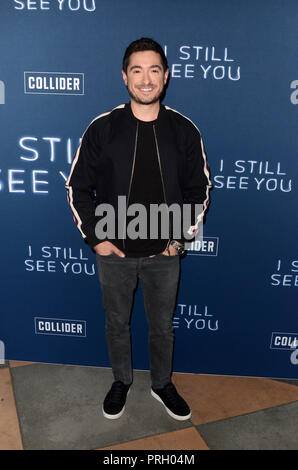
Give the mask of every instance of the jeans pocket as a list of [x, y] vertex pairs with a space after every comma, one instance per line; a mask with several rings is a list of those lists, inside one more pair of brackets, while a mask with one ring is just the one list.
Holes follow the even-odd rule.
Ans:
[[117, 253], [111, 252], [113, 253], [107, 254], [109, 255], [104, 255], [97, 253], [98, 256], [101, 257], [105, 258], [113, 256], [119, 256], [115, 254]]
[[162, 252], [160, 254], [159, 252], [156, 256], [164, 258], [174, 258], [178, 256], [178, 254], [176, 255], [167, 255]]

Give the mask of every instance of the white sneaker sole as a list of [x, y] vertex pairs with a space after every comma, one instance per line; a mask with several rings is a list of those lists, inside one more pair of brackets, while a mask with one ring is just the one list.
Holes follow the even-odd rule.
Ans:
[[[125, 404], [123, 407], [121, 411], [117, 414], [107, 414], [104, 410], [103, 404], [102, 407], [103, 416], [108, 419], [116, 419], [120, 418], [123, 414], [125, 410]], [[127, 393], [127, 396], [130, 392], [130, 388]]]
[[188, 415], [182, 416], [174, 414], [170, 409], [166, 407], [166, 406], [160, 397], [151, 389], [151, 395], [157, 400], [161, 403], [162, 403], [166, 410], [169, 415], [173, 418], [177, 420], [182, 421], [189, 419], [191, 416], [191, 411]]
[[103, 416], [108, 419], [116, 419], [120, 418], [123, 414], [125, 410], [125, 405], [122, 409], [118, 414], [112, 414], [114, 415], [108, 414], [104, 411], [103, 405], [102, 408]]

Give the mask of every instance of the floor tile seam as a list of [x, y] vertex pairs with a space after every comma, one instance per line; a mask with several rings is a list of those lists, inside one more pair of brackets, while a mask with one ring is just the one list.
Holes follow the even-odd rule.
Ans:
[[25, 367], [46, 366], [47, 366], [70, 367], [95, 368], [104, 369], [104, 367], [92, 366], [88, 365], [70, 364], [59, 363], [51, 362], [44, 362], [15, 360], [14, 361], [13, 359], [8, 361], [17, 362], [24, 362], [24, 364], [10, 365], [9, 363], [9, 367], [12, 369], [17, 369]]
[[27, 364], [23, 366], [13, 366], [9, 368], [9, 369], [13, 371], [17, 374], [19, 370], [26, 368], [24, 369], [30, 369], [34, 370], [38, 365], [37, 363], [35, 364]]
[[290, 377], [273, 377], [257, 375], [249, 375], [229, 374], [218, 373], [198, 372], [189, 372], [173, 371], [173, 374], [190, 376], [208, 377], [208, 378], [212, 377], [219, 378], [225, 378], [244, 379], [271, 380], [269, 381], [282, 380], [295, 380], [298, 382], [297, 376], [296, 378]]
[[194, 426], [195, 430], [199, 436], [200, 438], [208, 448], [208, 450], [212, 450], [211, 449], [207, 443], [205, 439], [199, 432], [199, 429], [198, 431], [197, 426]]
[[[294, 378], [288, 379], [280, 379], [276, 378], [278, 379], [268, 379], [274, 381], [274, 382], [283, 383], [286, 385], [288, 385], [294, 387], [298, 387], [298, 379], [292, 379]], [[296, 383], [289, 383], [289, 381], [294, 382]]]
[[5, 369], [9, 368], [9, 361], [7, 360], [5, 360], [4, 363], [1, 363], [0, 371], [1, 369]]
[[193, 425], [197, 428], [201, 426], [227, 421], [244, 416], [248, 416], [254, 414], [260, 413], [264, 411], [270, 410], [278, 408], [281, 408], [294, 403], [298, 403], [298, 400], [293, 400], [295, 401], [291, 401], [283, 403], [279, 405], [272, 406], [263, 408], [249, 412], [239, 414], [220, 419], [217, 419], [212, 421], [204, 422], [206, 423], [195, 424]]
[[18, 427], [18, 429], [21, 441], [22, 446], [22, 450], [24, 450], [24, 443], [22, 429], [21, 424], [20, 415], [16, 398], [15, 390], [15, 386], [13, 377], [11, 373], [10, 367], [8, 368], [9, 372], [10, 379], [12, 392], [13, 397], [13, 401], [16, 412]]
[[101, 450], [107, 448], [105, 447], [110, 447], [118, 445], [127, 444], [128, 444], [131, 442], [136, 442], [145, 439], [168, 434], [179, 431], [184, 431], [182, 430], [194, 428], [195, 430], [195, 425], [194, 425], [183, 428], [180, 428], [169, 431], [158, 433], [154, 433], [146, 435], [136, 439], [132, 439], [127, 441], [121, 441], [115, 442], [103, 447], [97, 447], [91, 450], [95, 450], [99, 449]]
[[[282, 381], [290, 380], [297, 381], [297, 385], [293, 384], [287, 384], [294, 387], [298, 386], [298, 379], [292, 378], [265, 377], [261, 376], [251, 376], [247, 375], [241, 376], [242, 375], [225, 374], [221, 374], [201, 373], [173, 371], [173, 374], [184, 376], [204, 376], [208, 377], [237, 378], [242, 378], [255, 379], [266, 380], [276, 382], [276, 381], [280, 382], [287, 383]], [[87, 367], [99, 369], [110, 369], [110, 366], [103, 366], [84, 364], [74, 364], [50, 362], [37, 362], [28, 360], [12, 359], [11, 360], [7, 360], [8, 364], [5, 368], [9, 368], [16, 369], [19, 367], [33, 366], [38, 365], [48, 365], [67, 366], [82, 367], [86, 368]], [[19, 362], [28, 362], [28, 364], [17, 365], [13, 366], [10, 365], [10, 361]], [[141, 369], [133, 369], [137, 372], [145, 372], [149, 373], [151, 370]]]

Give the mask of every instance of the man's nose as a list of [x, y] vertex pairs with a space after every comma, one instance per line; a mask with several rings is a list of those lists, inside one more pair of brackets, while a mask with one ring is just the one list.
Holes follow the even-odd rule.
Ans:
[[144, 70], [143, 78], [144, 84], [149, 84], [150, 82], [150, 77], [149, 72], [145, 71]]

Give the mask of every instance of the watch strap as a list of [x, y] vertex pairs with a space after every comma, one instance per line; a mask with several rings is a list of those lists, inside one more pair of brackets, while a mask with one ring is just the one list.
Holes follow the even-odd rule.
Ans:
[[184, 244], [182, 245], [178, 244], [175, 240], [172, 240], [170, 243], [176, 250], [178, 253], [179, 254], [183, 254], [185, 250], [184, 248]]

